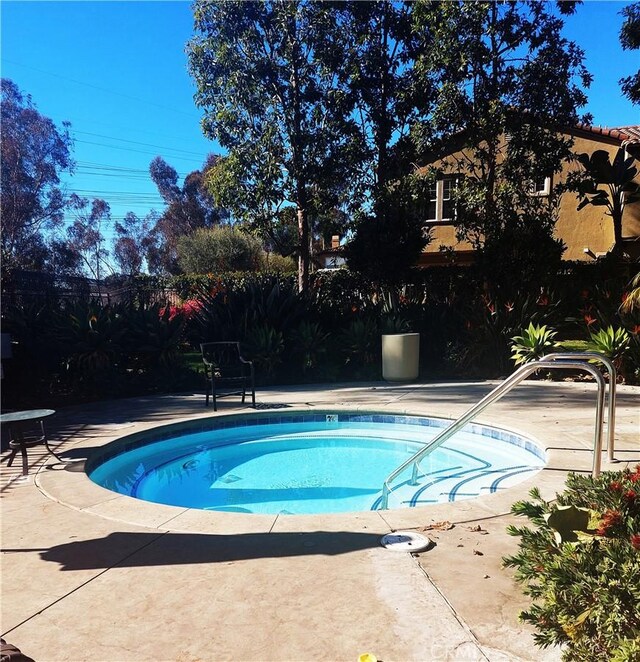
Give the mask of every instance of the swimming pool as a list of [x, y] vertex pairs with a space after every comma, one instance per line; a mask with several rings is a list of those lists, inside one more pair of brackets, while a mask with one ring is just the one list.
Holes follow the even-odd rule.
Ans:
[[[380, 509], [382, 484], [386, 476], [451, 422], [445, 419], [417, 416], [355, 412], [303, 413], [217, 417], [173, 425], [125, 437], [101, 449], [87, 463], [86, 470], [91, 480], [112, 491], [152, 502], [208, 510], [248, 513], [317, 514]], [[390, 496], [389, 508], [408, 508], [471, 498], [504, 490], [542, 470], [546, 460], [544, 451], [531, 440], [513, 432], [471, 423], [421, 462], [417, 484], [410, 484], [410, 472], [396, 480]]]

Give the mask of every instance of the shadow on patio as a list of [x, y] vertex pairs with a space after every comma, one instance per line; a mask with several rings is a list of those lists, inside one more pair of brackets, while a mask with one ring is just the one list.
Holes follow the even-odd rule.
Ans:
[[102, 538], [71, 542], [45, 549], [39, 548], [5, 548], [2, 552], [11, 554], [37, 552], [43, 560], [60, 564], [62, 570], [108, 569], [114, 567], [139, 567], [230, 562], [251, 559], [319, 555], [334, 556], [379, 546], [382, 534], [342, 532], [315, 531], [302, 533], [284, 532], [280, 533], [216, 534], [121, 532], [114, 532]]

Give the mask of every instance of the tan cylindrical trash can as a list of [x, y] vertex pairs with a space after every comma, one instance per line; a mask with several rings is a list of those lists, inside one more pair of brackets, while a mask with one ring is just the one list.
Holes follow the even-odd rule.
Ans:
[[404, 334], [396, 334], [382, 335], [382, 345], [383, 379], [389, 381], [409, 381], [417, 379], [419, 372], [420, 333], [406, 333]]

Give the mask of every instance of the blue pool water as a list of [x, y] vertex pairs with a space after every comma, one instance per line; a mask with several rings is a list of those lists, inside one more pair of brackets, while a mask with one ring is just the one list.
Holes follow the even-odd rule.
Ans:
[[[126, 438], [107, 447], [87, 465], [91, 480], [113, 491], [156, 503], [228, 512], [306, 514], [374, 510], [380, 507], [381, 487], [388, 474], [417, 451], [450, 422], [435, 418], [366, 414], [321, 414], [310, 415], [204, 419], [187, 427], [173, 426]], [[389, 508], [404, 508], [465, 499], [505, 489], [539, 471], [545, 464], [544, 452], [530, 440], [501, 429], [471, 424], [421, 462], [418, 485], [409, 485], [410, 469], [393, 484]]]

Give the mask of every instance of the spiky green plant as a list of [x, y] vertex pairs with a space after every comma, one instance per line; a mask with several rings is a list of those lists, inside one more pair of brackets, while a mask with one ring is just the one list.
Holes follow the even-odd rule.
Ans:
[[262, 368], [267, 376], [272, 376], [275, 372], [276, 367], [282, 360], [282, 354], [284, 350], [284, 341], [282, 333], [271, 326], [267, 324], [260, 324], [249, 331], [243, 344], [245, 350], [248, 357], [256, 363], [259, 369]]
[[514, 360], [516, 366], [540, 359], [551, 349], [557, 345], [553, 340], [557, 332], [545, 325], [534, 325], [531, 321], [527, 328], [522, 331], [522, 335], [512, 337], [511, 349], [512, 351], [511, 359]]
[[327, 347], [329, 335], [319, 324], [315, 322], [303, 321], [291, 334], [290, 339], [291, 353], [301, 359], [303, 375], [317, 366], [322, 357], [327, 351]]
[[347, 364], [368, 365], [374, 364], [380, 352], [379, 348], [380, 344], [380, 336], [377, 324], [375, 320], [368, 318], [354, 319], [340, 334], [340, 340], [344, 357]]
[[618, 362], [629, 348], [630, 342], [630, 334], [622, 327], [615, 329], [610, 326], [605, 329], [590, 333], [590, 339], [588, 349], [605, 355], [613, 361]]

